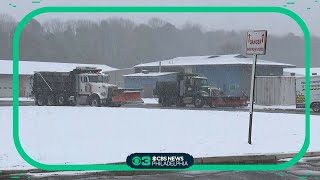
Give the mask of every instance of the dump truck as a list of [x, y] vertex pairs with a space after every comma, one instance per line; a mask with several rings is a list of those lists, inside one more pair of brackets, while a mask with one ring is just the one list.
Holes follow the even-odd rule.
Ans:
[[120, 88], [115, 85], [109, 83], [109, 75], [101, 72], [103, 70], [92, 67], [78, 67], [69, 72], [35, 72], [33, 76], [32, 89], [31, 93], [35, 100], [35, 104], [39, 106], [46, 106], [44, 105], [53, 106], [80, 105], [103, 106], [119, 107], [124, 104], [131, 103], [143, 103], [141, 96], [141, 89], [128, 89]]
[[163, 106], [167, 107], [172, 105], [176, 105], [178, 107], [184, 107], [188, 104], [192, 104], [199, 109], [205, 105], [212, 107], [222, 107], [220, 106], [229, 107], [239, 107], [248, 105], [246, 96], [225, 96], [220, 88], [213, 87], [208, 85], [208, 78], [192, 73], [177, 73], [176, 79], [173, 81], [157, 81], [156, 86], [153, 92], [155, 97], [159, 99], [159, 103]]
[[[320, 112], [320, 76], [311, 76], [310, 79], [310, 108], [315, 112]], [[305, 108], [305, 77], [297, 77], [296, 80], [296, 108]]]

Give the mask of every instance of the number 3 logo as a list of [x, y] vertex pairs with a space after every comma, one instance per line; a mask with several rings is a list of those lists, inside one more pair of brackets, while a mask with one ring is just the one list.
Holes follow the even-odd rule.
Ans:
[[151, 165], [151, 160], [150, 156], [144, 156], [141, 158], [142, 162], [141, 164], [144, 166], [148, 166]]

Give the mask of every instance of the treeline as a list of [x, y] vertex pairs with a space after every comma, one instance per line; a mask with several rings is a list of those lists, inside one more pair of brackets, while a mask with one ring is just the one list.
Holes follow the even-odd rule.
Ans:
[[[144, 24], [138, 24], [130, 20], [117, 18], [112, 18], [98, 22], [87, 20], [78, 20], [62, 21], [58, 19], [54, 19], [41, 23], [34, 19], [26, 26], [21, 36], [20, 43], [20, 59], [26, 60], [66, 62], [75, 63], [91, 63], [104, 64], [118, 68], [132, 67], [133, 65], [180, 56], [209, 55], [218, 54], [245, 53], [246, 30], [237, 32], [233, 31], [229, 32], [221, 30], [204, 30], [200, 25], [187, 23], [183, 26], [179, 28], [168, 22], [156, 18], [150, 19], [148, 23]], [[267, 54], [263, 59], [274, 60], [281, 62], [294, 64], [300, 67], [304, 67], [304, 39], [291, 33], [285, 36], [277, 36], [269, 35]], [[1, 13], [0, 18], [0, 59], [12, 59], [12, 38], [17, 23], [13, 17]], [[320, 56], [320, 38], [312, 37], [312, 66], [320, 66], [320, 61], [318, 60]]]

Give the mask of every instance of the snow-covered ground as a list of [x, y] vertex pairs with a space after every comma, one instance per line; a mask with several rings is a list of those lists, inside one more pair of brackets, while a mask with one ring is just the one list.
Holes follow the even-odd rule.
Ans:
[[[274, 109], [287, 110], [296, 110], [296, 105], [276, 105], [270, 106], [258, 105], [254, 105], [254, 109], [266, 109], [270, 110]], [[249, 105], [248, 107], [244, 107], [248, 109], [249, 109]]]
[[[254, 105], [254, 109], [263, 109], [270, 110], [274, 109], [289, 110], [296, 110], [296, 105], [290, 105], [284, 106], [286, 105], [281, 106], [281, 105], [270, 106], [258, 105]], [[146, 105], [149, 104], [158, 104], [158, 98], [142, 98], [142, 99]], [[21, 97], [20, 96], [19, 101], [34, 101], [34, 99], [25, 97]], [[0, 98], [0, 101], [11, 101], [14, 99], [12, 98]], [[249, 109], [249, 105], [248, 107], [244, 107], [244, 108]]]
[[144, 104], [158, 104], [158, 98], [142, 98], [142, 99], [144, 102]]
[[[274, 109], [289, 110], [296, 110], [296, 105], [275, 105], [271, 106], [259, 105], [254, 105], [254, 109], [263, 109], [270, 110]], [[158, 98], [143, 98], [144, 104], [158, 104]], [[248, 107], [244, 107], [244, 108], [249, 109], [249, 105]]]
[[[20, 126], [20, 140], [25, 151], [34, 159], [42, 163], [51, 164], [93, 164], [119, 162], [124, 162], [129, 154], [137, 152], [187, 152], [195, 157], [218, 156], [292, 152], [296, 152], [300, 150], [304, 141], [305, 125], [305, 116], [300, 114], [261, 113], [255, 112], [253, 126], [253, 145], [247, 145], [248, 121], [248, 112], [207, 111], [132, 108], [58, 107], [47, 107], [25, 106], [20, 108]], [[12, 107], [0, 107], [0, 169], [28, 169], [33, 168], [22, 159], [15, 149], [12, 136]], [[311, 116], [312, 123], [310, 151], [320, 151], [320, 125], [319, 116]]]
[[[34, 101], [34, 99], [25, 97], [19, 97], [19, 101]], [[7, 98], [0, 98], [0, 101], [13, 101], [13, 98], [11, 97]]]

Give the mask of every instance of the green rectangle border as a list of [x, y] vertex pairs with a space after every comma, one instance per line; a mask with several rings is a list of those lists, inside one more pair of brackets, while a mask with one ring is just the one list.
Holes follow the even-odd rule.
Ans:
[[310, 107], [307, 105], [310, 104], [310, 34], [306, 24], [297, 14], [287, 9], [280, 7], [206, 7], [196, 6], [192, 7], [188, 6], [189, 7], [45, 7], [34, 10], [22, 19], [22, 20], [18, 25], [14, 34], [13, 45], [13, 124], [13, 137], [16, 148], [22, 158], [31, 165], [39, 169], [55, 171], [84, 170], [101, 170], [122, 171], [135, 170], [126, 165], [115, 165], [101, 164], [93, 165], [89, 164], [69, 165], [55, 165], [43, 164], [32, 159], [24, 150], [20, 142], [19, 135], [19, 100], [18, 102], [19, 94], [19, 43], [21, 34], [26, 24], [34, 17], [40, 14], [49, 13], [95, 13], [99, 12], [114, 13], [130, 13], [134, 12], [139, 13], [210, 13], [278, 13], [287, 15], [297, 22], [304, 34], [305, 42], [306, 87], [306, 91], [305, 128], [305, 138], [303, 146], [297, 155], [289, 161], [284, 163], [273, 165], [194, 165], [186, 171], [195, 170], [199, 171], [218, 170], [239, 170], [243, 171], [256, 170], [274, 171], [287, 168], [295, 164], [303, 157], [307, 150], [310, 143]]

